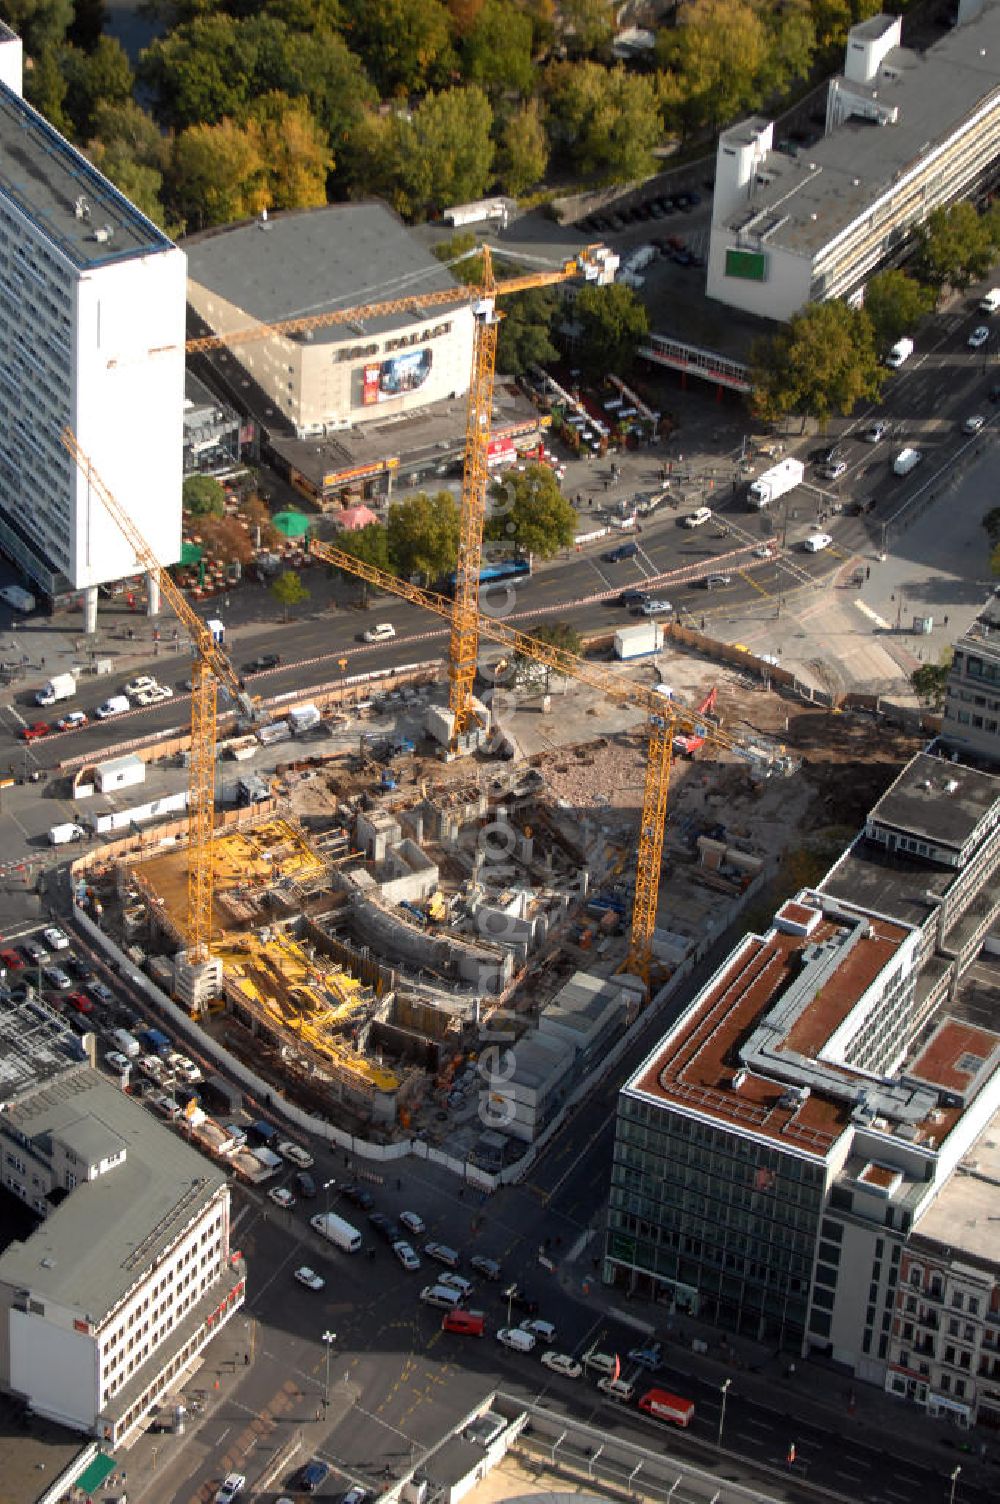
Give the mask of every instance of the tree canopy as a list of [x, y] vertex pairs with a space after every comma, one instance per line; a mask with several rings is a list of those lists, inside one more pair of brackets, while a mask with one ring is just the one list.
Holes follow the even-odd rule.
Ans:
[[529, 290], [506, 298], [503, 303], [504, 317], [499, 326], [497, 353], [497, 369], [505, 375], [522, 376], [535, 364], [546, 364], [559, 358], [552, 336], [553, 325], [562, 303], [559, 291], [555, 287]]
[[766, 421], [776, 421], [789, 414], [812, 417], [824, 423], [835, 413], [849, 415], [859, 400], [875, 401], [879, 395], [885, 372], [878, 359], [872, 323], [867, 314], [836, 299], [813, 304], [792, 318], [787, 327], [767, 341], [757, 343], [751, 356], [755, 412]]
[[980, 215], [972, 204], [964, 201], [932, 212], [918, 232], [916, 258], [922, 278], [936, 288], [946, 284], [956, 288], [965, 288], [973, 281], [986, 275], [993, 263], [1000, 240], [1000, 226], [993, 215]]
[[387, 542], [390, 566], [400, 577], [423, 576], [423, 584], [428, 584], [454, 569], [457, 561], [459, 537], [459, 504], [449, 491], [439, 491], [434, 497], [422, 492], [411, 498], [392, 504], [389, 509]]
[[872, 325], [877, 348], [881, 354], [888, 350], [902, 336], [913, 329], [916, 324], [933, 309], [935, 298], [934, 292], [903, 271], [890, 269], [874, 275], [866, 286], [864, 306]]
[[492, 508], [483, 535], [491, 540], [505, 542], [524, 553], [546, 558], [571, 545], [576, 531], [576, 515], [571, 504], [562, 493], [554, 473], [547, 465], [531, 464], [522, 471], [511, 471], [492, 488]]
[[573, 319], [580, 327], [578, 357], [582, 366], [593, 375], [611, 370], [623, 376], [630, 370], [640, 343], [649, 330], [648, 311], [631, 288], [620, 282], [606, 286], [587, 284], [580, 289], [573, 306]]
[[290, 609], [307, 601], [311, 594], [296, 571], [285, 570], [275, 577], [270, 586], [270, 591], [275, 600], [283, 607], [283, 619], [287, 620]]
[[193, 475], [184, 480], [182, 490], [182, 509], [193, 517], [221, 517], [225, 515], [225, 490], [218, 480], [211, 476]]

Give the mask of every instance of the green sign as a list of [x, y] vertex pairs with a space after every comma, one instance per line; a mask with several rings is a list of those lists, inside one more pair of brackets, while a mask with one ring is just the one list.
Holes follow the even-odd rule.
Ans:
[[745, 250], [729, 249], [726, 253], [726, 276], [761, 282], [767, 280], [767, 258], [765, 253]]

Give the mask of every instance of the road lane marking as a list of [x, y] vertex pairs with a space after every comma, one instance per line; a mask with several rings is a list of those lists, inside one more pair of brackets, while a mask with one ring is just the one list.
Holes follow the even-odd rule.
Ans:
[[774, 599], [773, 593], [757, 582], [749, 573], [744, 570], [737, 571], [740, 578], [763, 596], [769, 599]]
[[877, 626], [880, 630], [891, 630], [890, 623], [883, 618], [880, 614], [860, 599], [856, 599], [853, 603], [857, 609]]

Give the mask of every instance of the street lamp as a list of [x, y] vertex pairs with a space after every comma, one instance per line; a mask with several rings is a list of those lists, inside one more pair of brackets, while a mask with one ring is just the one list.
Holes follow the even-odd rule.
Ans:
[[731, 1378], [726, 1378], [722, 1383], [720, 1388], [721, 1398], [721, 1407], [717, 1441], [717, 1447], [721, 1449], [726, 1409], [726, 1404], [727, 1394], [732, 1381]]
[[326, 1194], [326, 1205], [325, 1207], [327, 1215], [329, 1215], [330, 1207], [330, 1189], [336, 1186], [336, 1178], [331, 1178], [323, 1183], [323, 1189]]
[[336, 1339], [337, 1333], [327, 1330], [321, 1336], [326, 1348], [325, 1378], [324, 1393], [324, 1410], [328, 1409], [329, 1401], [330, 1363], [332, 1346]]
[[950, 1482], [951, 1484], [949, 1498], [949, 1504], [954, 1504], [955, 1493], [957, 1481], [961, 1473], [962, 1469], [961, 1465], [956, 1465], [953, 1471], [950, 1475]]

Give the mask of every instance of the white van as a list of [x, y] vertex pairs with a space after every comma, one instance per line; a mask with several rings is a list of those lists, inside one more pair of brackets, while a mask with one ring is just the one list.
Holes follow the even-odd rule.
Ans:
[[110, 697], [95, 710], [96, 718], [103, 719], [123, 714], [132, 707], [127, 696], [122, 694]]
[[141, 1053], [140, 1043], [125, 1029], [116, 1029], [111, 1033], [111, 1038], [116, 1050], [130, 1060], [136, 1059]]
[[826, 533], [820, 532], [811, 535], [804, 540], [803, 546], [806, 551], [813, 552], [817, 552], [822, 551], [829, 547], [833, 541], [832, 536]]
[[993, 288], [981, 299], [978, 305], [979, 310], [984, 313], [991, 314], [997, 312], [1000, 307], [1000, 288]]
[[451, 1310], [460, 1305], [463, 1298], [461, 1291], [439, 1284], [424, 1287], [420, 1294], [421, 1301], [429, 1305], [447, 1310]]
[[628, 1380], [607, 1376], [598, 1381], [598, 1389], [618, 1402], [629, 1403], [633, 1400], [636, 1390], [635, 1384]]
[[509, 1349], [522, 1353], [530, 1353], [536, 1345], [536, 1338], [532, 1333], [516, 1328], [509, 1328], [505, 1327], [498, 1330], [496, 1334], [497, 1341]]
[[922, 452], [911, 447], [906, 447], [900, 451], [893, 462], [893, 472], [898, 476], [904, 476], [910, 473], [920, 462], [922, 458]]
[[585, 1353], [582, 1360], [584, 1368], [589, 1372], [595, 1372], [607, 1376], [612, 1375], [615, 1371], [618, 1361], [615, 1355], [598, 1351], [595, 1347]]
[[394, 639], [396, 634], [394, 627], [391, 623], [379, 623], [364, 632], [363, 639], [366, 643], [376, 643]]
[[907, 337], [896, 342], [886, 357], [885, 364], [892, 369], [898, 369], [912, 354], [915, 348], [913, 340]]

